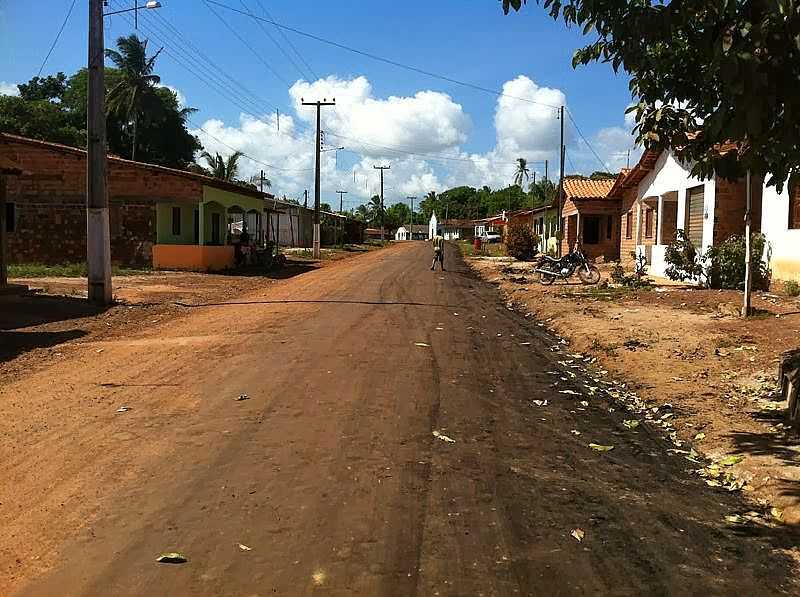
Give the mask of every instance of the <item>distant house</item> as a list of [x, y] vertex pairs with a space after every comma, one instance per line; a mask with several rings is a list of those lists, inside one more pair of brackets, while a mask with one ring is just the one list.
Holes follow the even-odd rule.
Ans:
[[469, 240], [475, 237], [473, 221], [465, 219], [449, 219], [444, 221], [440, 227], [441, 233], [445, 240]]
[[[234, 248], [231, 243], [233, 224], [246, 222], [251, 239], [258, 244], [264, 244], [269, 236], [266, 222], [271, 210], [265, 200], [274, 198], [269, 194], [195, 173], [108, 156], [109, 224], [112, 262], [125, 265], [146, 265], [158, 268], [204, 270], [225, 268], [234, 265]], [[86, 151], [77, 148], [6, 134], [0, 134], [0, 157], [19, 164], [24, 173], [8, 180], [6, 213], [7, 247], [9, 262], [35, 262], [52, 264], [86, 261]]]
[[617, 221], [620, 207], [620, 198], [610, 194], [618, 179], [589, 179], [573, 177], [566, 177], [563, 182], [562, 230], [561, 249], [563, 254], [568, 253], [579, 240], [585, 254], [591, 259], [602, 258], [607, 261], [619, 259], [619, 226]]
[[413, 227], [410, 225], [401, 226], [395, 233], [395, 241], [420, 240], [427, 240], [428, 226], [415, 224]]
[[428, 239], [432, 239], [439, 234], [440, 229], [439, 226], [438, 219], [435, 212], [433, 212], [429, 221], [428, 226]]
[[394, 236], [391, 230], [385, 228], [382, 235], [380, 228], [366, 228], [364, 231], [364, 238], [367, 240], [381, 240], [382, 237], [385, 240], [391, 240]]

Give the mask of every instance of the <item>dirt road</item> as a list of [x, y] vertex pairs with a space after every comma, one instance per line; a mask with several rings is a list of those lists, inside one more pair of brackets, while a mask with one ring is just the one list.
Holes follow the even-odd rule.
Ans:
[[[191, 308], [189, 314], [121, 338], [83, 344], [71, 357], [0, 388], [0, 581], [1, 593], [27, 595], [502, 595], [791, 594], [792, 559], [786, 551], [799, 537], [792, 527], [729, 528], [723, 517], [749, 508], [735, 495], [712, 490], [686, 472], [687, 461], [666, 452], [670, 446], [642, 426], [634, 432], [621, 426], [623, 415], [601, 399], [558, 393], [548, 372], [558, 366], [551, 337], [500, 302], [495, 289], [475, 279], [450, 246], [447, 273], [429, 272], [429, 247], [415, 242], [380, 251], [278, 283], [232, 302]], [[181, 565], [157, 564], [154, 559], [164, 551], [181, 551], [190, 561]], [[605, 454], [588, 448], [590, 441], [616, 447]], [[586, 532], [581, 543], [569, 535], [574, 528]]]

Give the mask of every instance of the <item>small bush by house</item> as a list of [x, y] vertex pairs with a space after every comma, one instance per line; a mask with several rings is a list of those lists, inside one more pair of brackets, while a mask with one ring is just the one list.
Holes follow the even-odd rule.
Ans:
[[506, 235], [506, 252], [510, 256], [520, 260], [529, 260], [533, 258], [538, 251], [539, 237], [533, 233], [531, 227], [520, 223], [511, 223], [508, 228]]

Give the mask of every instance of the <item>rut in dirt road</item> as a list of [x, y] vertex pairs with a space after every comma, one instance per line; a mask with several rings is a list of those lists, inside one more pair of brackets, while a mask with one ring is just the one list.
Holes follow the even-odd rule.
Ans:
[[[494, 288], [475, 279], [453, 246], [446, 247], [447, 272], [430, 272], [431, 248], [425, 243], [405, 243], [315, 271], [227, 304], [192, 307], [185, 316], [134, 336], [104, 343], [100, 357], [92, 345], [76, 357], [0, 389], [0, 414], [4, 423], [0, 451], [9, 478], [0, 491], [0, 585], [19, 595], [400, 595], [761, 595], [793, 593], [791, 560], [784, 550], [796, 543], [794, 528], [759, 528], [747, 532], [726, 526], [724, 516], [747, 507], [734, 494], [708, 489], [686, 471], [685, 461], [666, 452], [670, 445], [643, 426], [630, 431], [605, 400], [558, 393], [548, 372], [558, 367], [550, 339], [532, 322], [507, 309]], [[179, 565], [156, 564], [155, 557], [163, 551], [182, 551], [189, 561]], [[590, 442], [615, 446], [605, 454], [588, 448]], [[115, 413], [118, 404], [131, 406], [129, 412]], [[570, 532], [583, 531], [580, 543]]]

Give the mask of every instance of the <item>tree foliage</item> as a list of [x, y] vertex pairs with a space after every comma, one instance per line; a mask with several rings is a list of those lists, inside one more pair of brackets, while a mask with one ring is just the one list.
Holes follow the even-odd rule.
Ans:
[[[788, 179], [796, 179], [800, 171], [800, 96], [797, 92], [800, 75], [800, 3], [795, 0], [754, 1], [710, 0], [687, 0], [666, 2], [658, 0], [537, 0], [553, 19], [562, 19], [568, 26], [576, 26], [592, 40], [574, 54], [573, 67], [599, 61], [630, 73], [630, 89], [636, 104], [629, 109], [635, 113], [637, 141], [649, 149], [670, 149], [683, 161], [694, 164], [693, 175], [707, 177], [714, 173], [726, 178], [738, 178], [746, 169], [780, 189]], [[520, 10], [527, 0], [502, 0], [504, 11]], [[731, 143], [730, 151], [720, 151], [721, 145]]]

